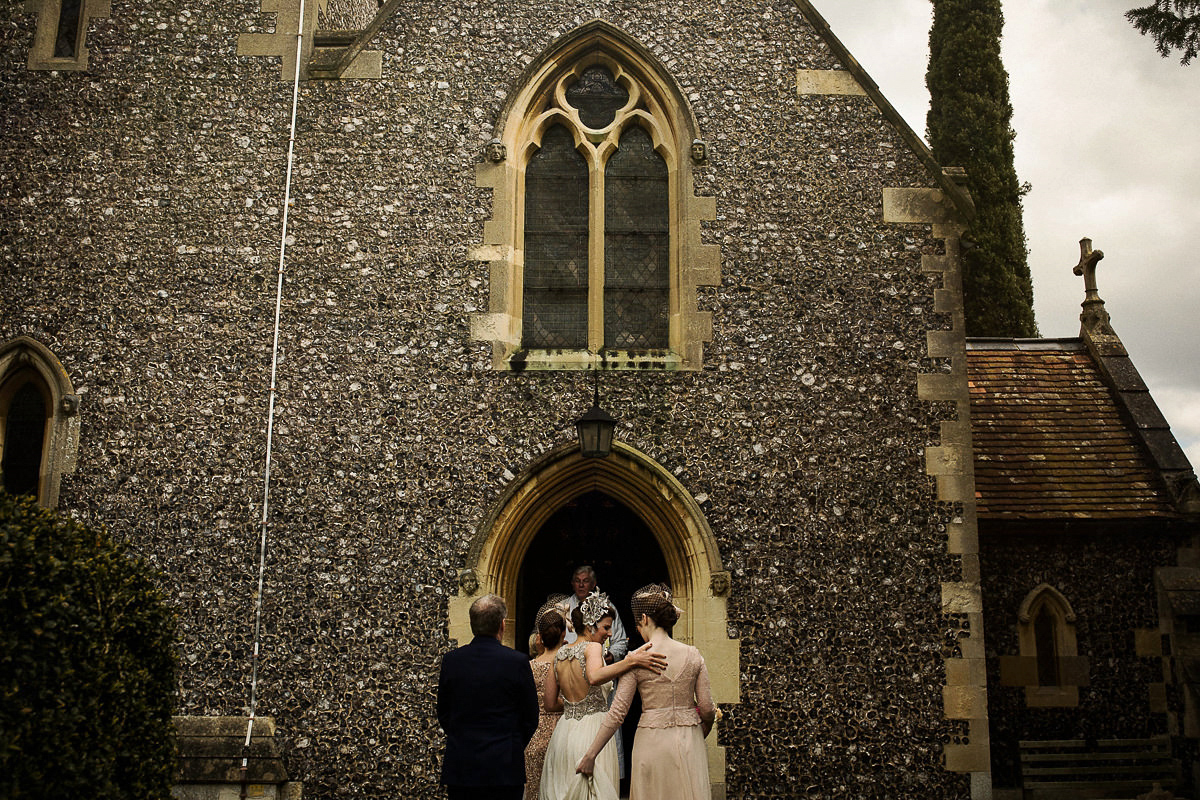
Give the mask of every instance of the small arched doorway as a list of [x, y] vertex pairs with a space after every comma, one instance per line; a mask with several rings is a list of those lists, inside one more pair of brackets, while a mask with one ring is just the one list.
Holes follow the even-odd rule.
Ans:
[[[726, 605], [730, 587], [729, 575], [723, 568], [717, 543], [698, 503], [667, 469], [636, 449], [618, 441], [607, 458], [582, 458], [576, 443], [564, 444], [521, 473], [476, 531], [461, 572], [459, 591], [449, 601], [449, 636], [463, 644], [470, 642], [469, 605], [482, 593], [496, 593], [509, 601], [506, 644], [524, 651], [525, 643], [516, 637], [521, 623], [527, 638], [530, 622], [519, 623], [525, 603], [540, 605], [546, 593], [523, 581], [527, 556], [536, 556], [542, 546], [535, 541], [553, 517], [574, 502], [614, 502], [636, 517], [650, 534], [666, 568], [666, 578], [683, 613], [674, 631], [676, 639], [698, 646], [706, 660], [715, 702], [722, 705], [739, 701], [739, 642], [728, 637]], [[709, 767], [715, 797], [724, 797], [724, 754], [715, 732], [708, 737]], [[570, 577], [568, 568], [563, 575], [547, 575], [551, 591], [565, 592]], [[608, 591], [611, 585], [602, 564], [595, 564], [602, 588]], [[665, 580], [657, 575], [632, 586], [631, 590], [652, 580]]]

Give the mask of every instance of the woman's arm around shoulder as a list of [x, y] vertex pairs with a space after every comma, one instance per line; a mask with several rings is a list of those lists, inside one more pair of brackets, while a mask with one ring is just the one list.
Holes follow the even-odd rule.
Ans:
[[664, 655], [651, 652], [652, 645], [648, 643], [630, 653], [623, 659], [610, 665], [605, 665], [602, 644], [591, 642], [587, 645], [585, 661], [588, 681], [592, 685], [599, 685], [614, 679], [637, 667], [643, 667], [657, 674], [662, 672], [668, 663]]

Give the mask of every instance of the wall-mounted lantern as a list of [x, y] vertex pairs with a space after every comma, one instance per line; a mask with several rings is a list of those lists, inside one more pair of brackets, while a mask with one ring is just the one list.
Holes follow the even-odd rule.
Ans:
[[598, 406], [598, 374], [595, 380], [593, 405], [576, 423], [581, 453], [585, 457], [603, 458], [610, 454], [617, 420]]

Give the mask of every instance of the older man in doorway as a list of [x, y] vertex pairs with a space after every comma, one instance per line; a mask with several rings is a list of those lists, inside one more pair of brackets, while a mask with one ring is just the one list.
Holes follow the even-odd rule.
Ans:
[[[569, 599], [570, 612], [578, 607], [581, 601], [597, 587], [597, 577], [592, 565], [581, 565], [574, 570], [571, 581], [572, 593]], [[628, 638], [618, 613], [614, 618], [608, 647], [605, 654], [606, 663], [613, 663], [624, 658], [628, 648]], [[574, 643], [576, 636], [575, 632], [567, 632], [565, 640], [567, 644]]]

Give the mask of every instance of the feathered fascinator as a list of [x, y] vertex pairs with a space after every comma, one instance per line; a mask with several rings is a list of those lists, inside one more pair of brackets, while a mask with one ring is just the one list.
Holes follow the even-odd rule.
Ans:
[[674, 607], [676, 614], [682, 614], [682, 609], [674, 605], [673, 598], [670, 588], [664, 584], [655, 583], [642, 587], [633, 593], [631, 599], [631, 610], [635, 620], [640, 619], [641, 615], [645, 614], [652, 617], [659, 610], [667, 606]]
[[605, 616], [614, 614], [611, 610], [611, 603], [607, 594], [599, 592], [597, 588], [591, 592], [580, 604], [581, 617], [585, 625], [593, 628]]

